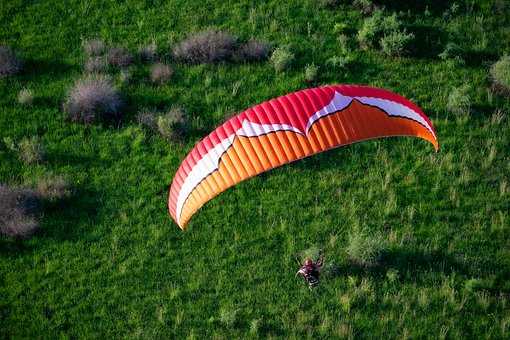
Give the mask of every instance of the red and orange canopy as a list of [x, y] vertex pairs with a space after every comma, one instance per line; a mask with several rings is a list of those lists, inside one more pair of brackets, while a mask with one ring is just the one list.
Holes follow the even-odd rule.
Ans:
[[342, 85], [335, 85], [303, 90], [270, 100], [250, 108], [226, 121], [198, 143], [185, 158], [174, 177], [169, 193], [168, 210], [175, 221], [183, 230], [193, 214], [204, 204], [220, 193], [243, 180], [284, 164], [333, 148], [369, 139], [393, 136], [414, 136], [430, 141], [438, 151], [438, 141], [431, 122], [418, 106], [401, 96], [386, 90], [364, 86]]

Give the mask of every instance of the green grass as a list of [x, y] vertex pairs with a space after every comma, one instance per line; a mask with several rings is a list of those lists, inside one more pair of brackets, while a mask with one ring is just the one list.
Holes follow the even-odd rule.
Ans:
[[[452, 15], [449, 7], [428, 0], [429, 9], [387, 2], [390, 10], [403, 10], [403, 22], [418, 42], [408, 58], [388, 58], [378, 52], [355, 49], [347, 70], [338, 71], [325, 64], [329, 58], [345, 53], [333, 28], [342, 23], [353, 41], [364, 17], [346, 4], [336, 9], [322, 8], [311, 0], [269, 1], [255, 5], [250, 1], [224, 2], [212, 1], [49, 1], [33, 2], [11, 0], [0, 6], [0, 41], [18, 49], [26, 62], [23, 74], [0, 80], [0, 139], [39, 136], [46, 147], [46, 162], [27, 166], [0, 143], [0, 183], [27, 184], [50, 173], [67, 177], [76, 190], [74, 197], [46, 208], [40, 234], [23, 243], [0, 237], [0, 337], [4, 338], [125, 338], [158, 338], [323, 337], [502, 338], [510, 336], [510, 182], [510, 101], [488, 93], [488, 65], [510, 50], [508, 12], [493, 12], [490, 0], [464, 5]], [[177, 167], [194, 144], [228, 115], [270, 98], [307, 87], [303, 74], [307, 64], [320, 66], [320, 83], [364, 83], [391, 89], [417, 102], [434, 121], [441, 146], [439, 154], [421, 139], [387, 139], [348, 146], [288, 165], [240, 184], [208, 203], [193, 217], [186, 232], [181, 232], [166, 213], [167, 188]], [[183, 66], [170, 62], [175, 71], [171, 83], [157, 87], [148, 82], [149, 66], [135, 65], [131, 81], [120, 86], [130, 107], [122, 126], [69, 124], [61, 109], [67, 90], [83, 71], [82, 39], [99, 37], [113, 45], [128, 46], [132, 51], [154, 40], [163, 53], [187, 34], [210, 27], [225, 29], [247, 41], [252, 36], [292, 50], [296, 57], [291, 69], [277, 74], [270, 63]], [[183, 143], [170, 143], [136, 126], [136, 110], [146, 107], [164, 110], [179, 104], [191, 113], [192, 132]], [[356, 227], [385, 237], [388, 247], [378, 266], [360, 267], [350, 261], [346, 253], [349, 235]], [[297, 277], [296, 255], [312, 247], [323, 248], [327, 261], [339, 268], [325, 277], [313, 292]], [[469, 82], [472, 114], [459, 116], [445, 110], [449, 92]], [[464, 62], [437, 58], [450, 40], [465, 50]], [[16, 96], [24, 88], [32, 89], [35, 100], [31, 107], [18, 105]]]

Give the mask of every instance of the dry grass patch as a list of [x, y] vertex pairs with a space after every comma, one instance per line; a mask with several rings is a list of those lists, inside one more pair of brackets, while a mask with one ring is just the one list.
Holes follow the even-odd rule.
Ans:
[[116, 67], [126, 67], [130, 65], [134, 62], [134, 58], [132, 54], [126, 49], [121, 47], [113, 47], [108, 51], [107, 60], [109, 65]]
[[92, 39], [88, 40], [85, 40], [82, 44], [83, 49], [86, 55], [90, 57], [100, 56], [104, 54], [106, 49], [105, 43], [102, 40], [98, 39]]
[[235, 52], [238, 38], [227, 32], [216, 30], [208, 30], [193, 34], [175, 46], [173, 50], [174, 57], [178, 60], [194, 64], [207, 63], [216, 63], [230, 60]]
[[8, 186], [0, 183], [0, 233], [6, 236], [22, 239], [27, 238], [34, 234], [39, 228], [38, 216], [41, 207], [40, 196], [34, 191], [26, 189], [8, 187]]
[[151, 68], [150, 73], [150, 77], [151, 81], [155, 84], [162, 85], [168, 82], [169, 81], [173, 74], [173, 70], [170, 66], [160, 63], [155, 63]]
[[255, 61], [262, 61], [267, 60], [271, 51], [271, 45], [265, 42], [253, 39], [250, 39], [249, 41], [241, 45], [236, 53], [236, 60], [241, 61], [248, 61], [246, 62]]
[[123, 104], [120, 94], [107, 77], [96, 75], [77, 80], [74, 85], [69, 91], [64, 107], [70, 120], [74, 122], [78, 122], [88, 124], [100, 121], [118, 121], [122, 117], [122, 113], [121, 109]]

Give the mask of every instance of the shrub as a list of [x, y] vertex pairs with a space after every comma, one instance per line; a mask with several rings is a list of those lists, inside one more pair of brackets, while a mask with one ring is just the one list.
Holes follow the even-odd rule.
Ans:
[[29, 106], [33, 104], [34, 98], [33, 92], [29, 89], [25, 88], [18, 93], [18, 102], [22, 105], [27, 105]]
[[252, 335], [257, 335], [260, 331], [262, 327], [261, 328], [262, 320], [260, 319], [254, 319], [250, 321], [249, 333]]
[[339, 43], [341, 49], [344, 54], [351, 52], [352, 49], [351, 42], [348, 36], [344, 34], [340, 34], [337, 39]]
[[339, 5], [341, 1], [339, 0], [318, 0], [318, 2], [321, 7], [328, 8], [333, 8]]
[[381, 48], [383, 53], [389, 56], [401, 56], [406, 52], [410, 42], [414, 39], [414, 34], [408, 33], [404, 30], [405, 31], [396, 31], [389, 34], [383, 37], [380, 42]]
[[305, 80], [308, 82], [314, 82], [317, 80], [319, 67], [313, 64], [312, 64], [305, 66]]
[[453, 89], [448, 96], [447, 109], [457, 115], [465, 115], [470, 113], [471, 109], [471, 99], [469, 95], [469, 91], [470, 89], [468, 85], [463, 86], [459, 87]]
[[346, 251], [351, 261], [363, 266], [372, 266], [377, 265], [380, 261], [385, 250], [387, 250], [387, 243], [380, 234], [375, 234], [369, 235], [367, 231], [354, 230], [348, 237], [348, 245]]
[[355, 60], [354, 59], [353, 57], [349, 55], [345, 55], [343, 56], [334, 56], [330, 58], [326, 61], [326, 64], [331, 67], [339, 69], [344, 69]]
[[103, 41], [99, 39], [91, 39], [89, 40], [85, 40], [82, 44], [84, 51], [85, 52], [87, 56], [92, 57], [100, 56], [104, 54], [105, 50], [105, 45]]
[[20, 59], [16, 55], [12, 49], [6, 46], [0, 46], [0, 78], [3, 77], [13, 75], [18, 73], [22, 68], [22, 63]]
[[449, 41], [446, 45], [444, 50], [438, 56], [439, 58], [443, 60], [454, 59], [462, 59], [462, 58], [464, 54], [464, 50], [460, 46], [455, 43]]
[[72, 194], [72, 188], [66, 178], [60, 175], [55, 176], [47, 176], [42, 178], [38, 180], [37, 185], [37, 191], [40, 196], [50, 201], [53, 201], [70, 197]]
[[176, 141], [180, 140], [185, 136], [189, 129], [188, 122], [186, 115], [183, 109], [178, 107], [174, 107], [165, 114], [158, 116], [156, 121], [157, 125], [158, 131], [164, 138], [170, 141]]
[[118, 78], [121, 85], [122, 84], [127, 84], [131, 82], [133, 78], [133, 74], [131, 70], [129, 68], [125, 69], [124, 68], [120, 70]]
[[237, 38], [229, 33], [216, 30], [207, 30], [192, 35], [182, 41], [174, 47], [173, 52], [174, 57], [181, 61], [198, 64], [201, 63], [215, 63], [230, 60], [236, 48]]
[[40, 199], [35, 192], [27, 189], [11, 188], [0, 183], [0, 233], [7, 236], [18, 238], [27, 238], [36, 232], [39, 228], [37, 217], [40, 210]]
[[493, 88], [495, 91], [505, 95], [510, 96], [510, 56], [504, 56], [491, 66], [490, 71], [490, 76], [493, 83]]
[[157, 63], [153, 65], [152, 66], [150, 72], [150, 78], [153, 83], [161, 85], [166, 83], [169, 81], [173, 74], [173, 69], [169, 66], [161, 63]]
[[152, 62], [156, 61], [158, 57], [157, 52], [157, 46], [155, 42], [152, 42], [151, 44], [144, 46], [140, 47], [138, 51], [138, 55], [140, 60], [143, 62]]
[[397, 18], [396, 14], [389, 16], [384, 12], [380, 10], [376, 10], [371, 17], [364, 20], [362, 28], [358, 31], [357, 38], [362, 48], [379, 48], [378, 44], [382, 38], [386, 35], [390, 34], [399, 30], [401, 25]]
[[120, 47], [113, 47], [108, 51], [108, 55], [107, 59], [108, 63], [109, 64], [116, 67], [125, 67], [130, 65], [133, 63], [134, 59], [132, 55], [127, 49]]
[[231, 327], [235, 325], [237, 321], [238, 315], [238, 310], [231, 307], [221, 307], [220, 312], [219, 319], [221, 323], [228, 327]]
[[270, 44], [260, 41], [254, 39], [250, 39], [249, 41], [242, 45], [240, 47], [236, 53], [236, 60], [241, 61], [262, 61], [267, 59], [271, 50]]
[[112, 121], [119, 120], [122, 114], [121, 109], [123, 104], [119, 93], [114, 87], [109, 79], [103, 76], [93, 75], [76, 81], [74, 85], [69, 91], [64, 107], [65, 110], [68, 114], [69, 119], [74, 122], [79, 122], [88, 124], [98, 121]]
[[289, 49], [282, 48], [278, 48], [276, 49], [275, 49], [271, 56], [270, 60], [273, 65], [274, 69], [278, 72], [282, 72], [288, 69], [292, 64], [295, 58], [293, 53], [288, 50]]
[[364, 15], [370, 15], [379, 8], [379, 7], [370, 0], [354, 0], [353, 2], [353, 6], [357, 9]]
[[154, 111], [147, 109], [143, 109], [137, 113], [136, 118], [137, 122], [139, 125], [152, 131], [157, 131], [158, 127], [157, 120], [157, 115]]
[[40, 163], [44, 161], [46, 154], [44, 146], [38, 137], [33, 137], [29, 138], [25, 137], [18, 143], [12, 143], [10, 147], [12, 151], [17, 152], [19, 159], [24, 163], [28, 165]]
[[95, 56], [87, 59], [84, 66], [85, 71], [89, 73], [100, 73], [105, 72], [107, 68], [107, 64], [105, 58], [101, 56]]

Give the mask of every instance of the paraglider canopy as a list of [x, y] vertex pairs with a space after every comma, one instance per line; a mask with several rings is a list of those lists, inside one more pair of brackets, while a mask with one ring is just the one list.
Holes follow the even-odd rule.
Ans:
[[184, 229], [191, 216], [204, 204], [223, 191], [241, 181], [271, 169], [320, 152], [345, 145], [370, 139], [394, 136], [414, 136], [429, 141], [437, 151], [439, 147], [435, 131], [430, 120], [417, 105], [401, 96], [386, 90], [365, 86], [343, 85], [333, 85], [298, 91], [254, 106], [226, 121], [198, 143], [185, 158], [174, 177], [169, 193], [168, 206], [170, 214], [180, 228]]

